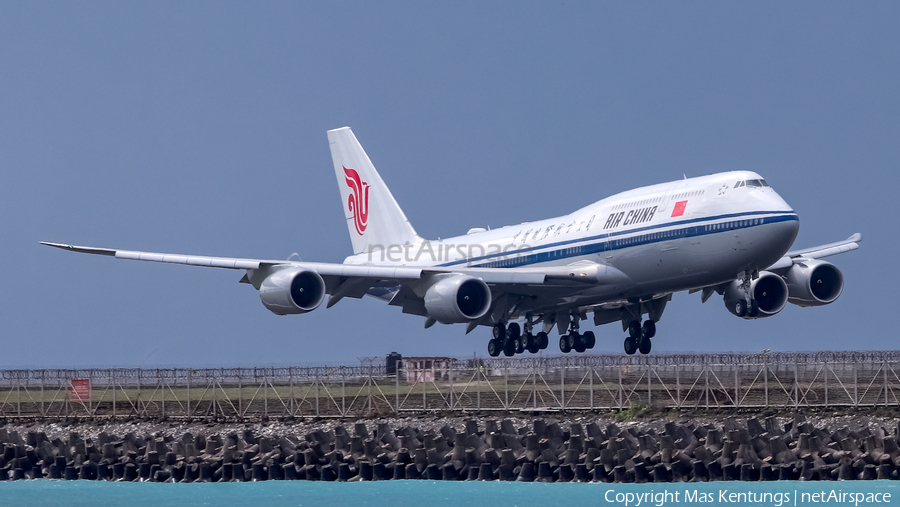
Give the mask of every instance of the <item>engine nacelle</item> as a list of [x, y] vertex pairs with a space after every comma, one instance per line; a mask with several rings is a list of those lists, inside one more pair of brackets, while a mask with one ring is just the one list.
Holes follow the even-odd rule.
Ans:
[[803, 307], [818, 306], [829, 304], [836, 300], [842, 292], [844, 283], [842, 274], [837, 267], [827, 262], [819, 260], [810, 260], [795, 264], [788, 270], [786, 277], [789, 290], [789, 302]]
[[781, 311], [788, 301], [789, 288], [783, 278], [773, 273], [764, 271], [759, 273], [759, 277], [751, 282], [750, 294], [758, 305], [758, 313], [754, 316], [749, 316], [749, 308], [744, 308], [744, 315], [740, 314], [741, 307], [745, 300], [745, 293], [740, 287], [740, 280], [735, 280], [729, 284], [724, 293], [724, 302], [729, 311], [734, 315], [748, 319], [769, 317]]
[[277, 315], [296, 314], [302, 314], [316, 309], [324, 299], [325, 291], [325, 282], [317, 272], [299, 268], [287, 268], [275, 272], [267, 277], [262, 283], [259, 290], [260, 299], [266, 308]]
[[448, 278], [444, 278], [428, 288], [425, 294], [424, 303], [429, 316], [444, 324], [459, 323], [465, 323], [483, 317], [488, 311], [492, 302], [490, 289], [482, 280], [465, 275], [457, 275]]

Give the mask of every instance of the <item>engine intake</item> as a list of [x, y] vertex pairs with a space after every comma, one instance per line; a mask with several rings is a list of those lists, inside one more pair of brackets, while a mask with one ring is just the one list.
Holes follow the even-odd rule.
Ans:
[[819, 260], [810, 260], [795, 264], [789, 269], [786, 275], [789, 292], [789, 302], [793, 304], [806, 307], [827, 305], [835, 301], [843, 291], [843, 275], [837, 267], [827, 262]]
[[746, 307], [742, 316], [740, 312], [740, 305], [745, 299], [744, 291], [740, 287], [740, 280], [735, 280], [729, 284], [724, 293], [724, 302], [729, 311], [734, 315], [748, 319], [769, 317], [776, 314], [782, 310], [788, 301], [788, 286], [782, 278], [774, 273], [763, 271], [756, 280], [751, 281], [750, 295], [758, 305], [758, 313], [754, 316], [749, 315]]
[[298, 268], [286, 268], [278, 271], [268, 276], [262, 283], [259, 290], [260, 298], [266, 308], [277, 315], [296, 314], [302, 314], [316, 309], [324, 299], [325, 291], [325, 282], [317, 272]]
[[491, 292], [488, 286], [482, 280], [465, 275], [457, 275], [442, 279], [427, 289], [424, 299], [424, 304], [429, 316], [440, 322], [445, 324], [469, 322], [484, 316], [490, 308], [491, 302]]

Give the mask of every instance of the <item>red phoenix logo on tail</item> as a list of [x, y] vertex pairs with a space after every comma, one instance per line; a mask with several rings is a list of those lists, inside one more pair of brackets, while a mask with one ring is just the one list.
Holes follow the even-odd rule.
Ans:
[[348, 202], [349, 211], [353, 214], [355, 227], [358, 234], [362, 236], [367, 227], [368, 211], [368, 203], [369, 187], [368, 183], [361, 181], [357, 171], [344, 167], [346, 182], [351, 191]]

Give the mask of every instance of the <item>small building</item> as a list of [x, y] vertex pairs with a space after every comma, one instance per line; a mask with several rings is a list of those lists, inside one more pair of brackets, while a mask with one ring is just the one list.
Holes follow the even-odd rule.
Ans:
[[405, 373], [407, 383], [424, 382], [434, 382], [437, 380], [448, 380], [453, 359], [449, 357], [403, 357], [402, 362], [402, 367]]

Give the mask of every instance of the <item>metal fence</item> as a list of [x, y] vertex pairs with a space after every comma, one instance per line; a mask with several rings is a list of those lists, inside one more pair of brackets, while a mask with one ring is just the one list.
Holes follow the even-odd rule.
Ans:
[[407, 375], [402, 362], [397, 374], [388, 374], [384, 365], [315, 367], [0, 370], [0, 418], [30, 418], [53, 419], [78, 417], [145, 418], [188, 418], [216, 420], [305, 417], [369, 417], [433, 411], [453, 413], [507, 411], [613, 410], [634, 407], [705, 409], [897, 406], [900, 387], [900, 351], [876, 351], [868, 352], [814, 352], [742, 354], [659, 354], [647, 356], [600, 355], [474, 359], [453, 359], [430, 375]]

